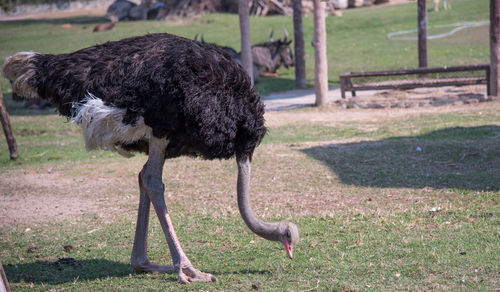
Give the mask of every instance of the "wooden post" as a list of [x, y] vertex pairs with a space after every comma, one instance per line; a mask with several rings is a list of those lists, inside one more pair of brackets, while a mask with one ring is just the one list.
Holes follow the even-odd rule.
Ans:
[[500, 90], [500, 76], [499, 72], [500, 54], [500, 4], [498, 0], [490, 0], [490, 79], [489, 94], [492, 96], [499, 96]]
[[302, 20], [302, 0], [293, 0], [293, 11], [294, 33], [294, 38], [295, 60], [295, 80], [296, 88], [301, 89], [306, 88], [306, 73], [304, 39], [303, 27]]
[[321, 0], [313, 0], [314, 10], [314, 36], [313, 43], [315, 51], [315, 93], [316, 97], [315, 106], [322, 106], [327, 103], [328, 85], [328, 72], [326, 48], [326, 36], [325, 13], [325, 3]]
[[427, 19], [426, 0], [418, 0], [418, 46], [419, 68], [423, 68], [428, 66], [427, 47]]
[[9, 116], [4, 103], [3, 95], [1, 89], [1, 85], [0, 88], [0, 121], [2, 125], [7, 142], [10, 154], [10, 159], [15, 160], [19, 157], [17, 146], [12, 130]]
[[10, 288], [5, 272], [1, 263], [0, 261], [0, 292], [9, 292], [11, 291]]
[[253, 76], [253, 63], [251, 49], [250, 25], [249, 22], [249, 0], [239, 0], [238, 10], [239, 14], [240, 25], [241, 41], [241, 60], [243, 68], [246, 70], [250, 77], [252, 84], [254, 83]]

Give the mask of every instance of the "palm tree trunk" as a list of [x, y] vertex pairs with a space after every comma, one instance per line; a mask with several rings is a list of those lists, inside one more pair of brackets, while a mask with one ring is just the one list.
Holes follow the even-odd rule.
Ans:
[[327, 103], [328, 85], [327, 59], [326, 48], [326, 38], [325, 15], [325, 2], [318, 0], [313, 0], [314, 8], [314, 38], [313, 43], [315, 51], [315, 84], [316, 106], [322, 106]]
[[294, 37], [295, 41], [294, 45], [295, 51], [295, 78], [296, 88], [301, 89], [306, 88], [306, 73], [304, 41], [304, 37], [302, 19], [302, 0], [293, 0], [293, 11], [294, 33]]
[[239, 0], [239, 4], [238, 8], [240, 24], [241, 40], [241, 60], [243, 68], [246, 70], [251, 79], [252, 85], [254, 81], [253, 78], [253, 68], [252, 63], [253, 63], [251, 51], [250, 33], [249, 14], [249, 4], [248, 0]]
[[500, 94], [500, 54], [500, 24], [499, 26], [500, 18], [500, 3], [496, 0], [490, 0], [490, 65], [490, 87], [488, 91], [491, 96], [499, 96]]
[[419, 64], [419, 68], [424, 68], [428, 66], [427, 45], [427, 15], [426, 0], [418, 0], [418, 50]]

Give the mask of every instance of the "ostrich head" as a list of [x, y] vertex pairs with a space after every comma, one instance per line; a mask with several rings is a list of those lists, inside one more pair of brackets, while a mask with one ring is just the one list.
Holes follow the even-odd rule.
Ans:
[[290, 257], [291, 260], [293, 257], [293, 248], [299, 241], [299, 233], [298, 228], [294, 223], [286, 221], [283, 221], [278, 224], [279, 241], [282, 242], [285, 247], [289, 257]]

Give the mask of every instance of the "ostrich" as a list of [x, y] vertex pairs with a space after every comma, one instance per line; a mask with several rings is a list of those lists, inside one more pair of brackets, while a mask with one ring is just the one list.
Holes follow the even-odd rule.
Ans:
[[[226, 46], [220, 46], [214, 43], [209, 43], [210, 45], [215, 46], [221, 49], [230, 55], [238, 64], [242, 65], [241, 60], [241, 53], [239, 53], [234, 49], [230, 47]], [[253, 71], [252, 69], [253, 75], [253, 79], [254, 83], [257, 83], [259, 79], [259, 72], [257, 67], [254, 63], [253, 66]], [[203, 33], [200, 37], [200, 42], [204, 44], [206, 44]], [[195, 41], [198, 41], [198, 34], [196, 34], [194, 38]]]
[[[41, 98], [49, 101], [60, 113], [81, 126], [87, 150], [102, 148], [115, 151], [124, 156], [130, 156], [132, 152], [145, 152], [149, 157], [138, 176], [140, 195], [137, 222], [130, 263], [136, 271], [177, 273], [179, 282], [203, 281], [208, 282], [217, 280], [214, 276], [195, 269], [183, 251], [175, 232], [164, 198], [164, 185], [162, 181], [162, 169], [166, 159], [183, 155], [196, 156], [208, 159], [228, 159], [235, 156], [238, 168], [237, 187], [237, 200], [240, 213], [247, 226], [256, 234], [266, 239], [281, 242], [285, 247], [289, 257], [293, 258], [293, 248], [299, 240], [297, 225], [287, 221], [273, 223], [260, 221], [251, 208], [249, 191], [252, 154], [267, 131], [264, 125], [264, 107], [243, 68], [235, 63], [229, 55], [216, 47], [168, 34], [151, 34], [93, 46], [68, 54], [55, 55], [32, 52], [20, 52], [6, 59], [3, 69], [4, 76], [10, 80], [15, 93], [28, 98]], [[173, 265], [162, 265], [150, 262], [147, 250], [147, 238], [150, 207], [152, 203], [163, 230], [172, 257]]]

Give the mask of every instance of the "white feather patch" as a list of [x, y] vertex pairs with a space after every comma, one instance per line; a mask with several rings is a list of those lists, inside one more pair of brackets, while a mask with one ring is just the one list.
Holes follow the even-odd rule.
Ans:
[[145, 125], [143, 117], [139, 118], [135, 126], [123, 124], [122, 120], [125, 114], [126, 110], [105, 105], [101, 99], [89, 93], [88, 94], [83, 104], [74, 105], [75, 110], [72, 122], [76, 124], [81, 125], [87, 150], [103, 149], [117, 152], [121, 155], [127, 157], [134, 156], [130, 152], [122, 148], [120, 144], [130, 144], [142, 140], [148, 140], [151, 136], [152, 131], [151, 127]]

